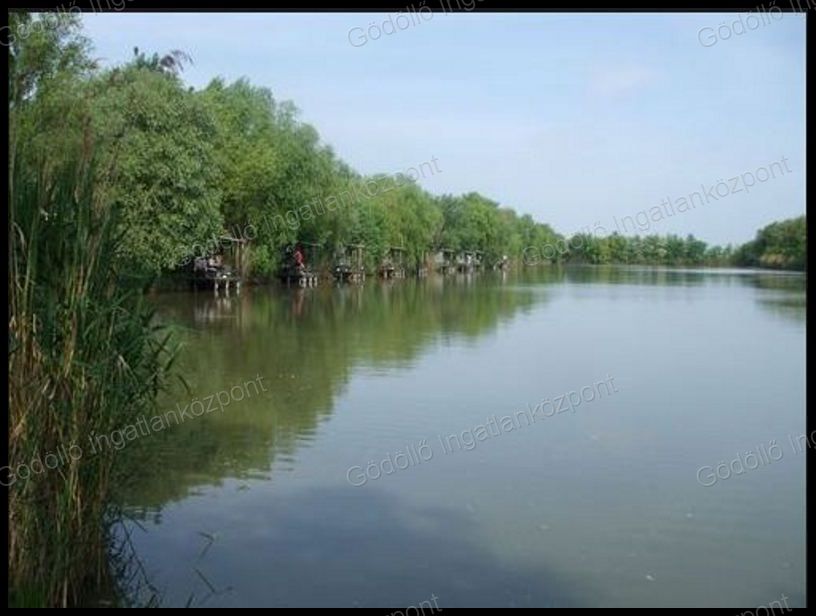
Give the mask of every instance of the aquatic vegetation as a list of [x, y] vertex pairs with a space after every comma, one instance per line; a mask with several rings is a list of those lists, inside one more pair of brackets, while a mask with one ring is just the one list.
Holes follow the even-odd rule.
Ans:
[[[89, 603], [113, 584], [109, 566], [111, 526], [116, 520], [110, 497], [112, 485], [126, 470], [112, 451], [103, 450], [91, 456], [64, 454], [86, 444], [93, 434], [109, 432], [152, 406], [170, 358], [166, 339], [152, 322], [152, 312], [139, 291], [119, 284], [120, 264], [113, 257], [122, 238], [116, 231], [116, 214], [93, 189], [94, 171], [90, 151], [78, 153], [75, 163], [58, 167], [19, 165], [11, 182], [8, 217], [9, 243], [9, 467], [4, 481], [9, 487], [9, 584], [12, 604], [69, 605]], [[25, 152], [18, 152], [18, 161], [26, 160]]]

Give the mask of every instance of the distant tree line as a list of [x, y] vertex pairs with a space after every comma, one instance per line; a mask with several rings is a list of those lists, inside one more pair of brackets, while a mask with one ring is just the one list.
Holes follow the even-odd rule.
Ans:
[[616, 233], [603, 237], [586, 234], [575, 234], [566, 243], [567, 251], [562, 251], [566, 261], [599, 264], [648, 264], [672, 266], [732, 266], [774, 268], [796, 270], [806, 270], [806, 253], [807, 233], [805, 215], [797, 218], [773, 223], [758, 231], [756, 239], [735, 248], [731, 246], [710, 246], [691, 235], [684, 238], [674, 235], [623, 236]]

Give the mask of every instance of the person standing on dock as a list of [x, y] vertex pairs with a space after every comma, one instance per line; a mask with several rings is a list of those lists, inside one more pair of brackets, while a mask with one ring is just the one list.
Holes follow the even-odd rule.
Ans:
[[300, 245], [298, 245], [295, 250], [294, 257], [296, 267], [299, 271], [303, 271], [305, 265], [304, 260], [304, 256], [302, 251]]

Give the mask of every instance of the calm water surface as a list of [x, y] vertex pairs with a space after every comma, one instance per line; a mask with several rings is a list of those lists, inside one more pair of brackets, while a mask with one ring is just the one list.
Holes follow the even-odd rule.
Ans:
[[[185, 343], [177, 364], [192, 391], [179, 387], [162, 398], [162, 412], [259, 378], [266, 389], [224, 408], [139, 439], [121, 453], [139, 458], [139, 472], [125, 488], [134, 548], [165, 606], [408, 606], [436, 597], [439, 606], [759, 606], [786, 596], [791, 607], [804, 605], [805, 547], [804, 455], [790, 441], [805, 432], [805, 281], [803, 276], [757, 272], [578, 267], [529, 272], [311, 289], [252, 288], [228, 299], [205, 293], [166, 293], [155, 297], [159, 313]], [[574, 391], [581, 404], [558, 414], [541, 405], [532, 425], [517, 415], [513, 425], [476, 428]], [[423, 456], [374, 480], [358, 471], [424, 442]], [[711, 483], [710, 468], [741, 456], [757, 468]], [[775, 440], [775, 460], [762, 457]]]

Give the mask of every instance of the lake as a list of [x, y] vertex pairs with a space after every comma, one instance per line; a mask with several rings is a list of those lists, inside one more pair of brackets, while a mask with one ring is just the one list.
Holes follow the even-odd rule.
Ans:
[[[180, 411], [198, 401], [196, 415], [181, 415], [177, 426], [156, 429], [119, 452], [137, 461], [138, 472], [122, 488], [134, 552], [163, 605], [406, 607], [433, 600], [440, 608], [459, 606], [702, 606], [751, 608], [783, 599], [793, 608], [805, 603], [805, 451], [811, 442], [805, 434], [805, 276], [755, 271], [575, 266], [390, 282], [368, 280], [363, 286], [301, 288], [255, 287], [225, 298], [207, 292], [154, 295], [158, 315], [183, 343], [176, 365], [191, 391], [178, 386], [162, 397], [159, 412]], [[151, 590], [134, 584], [133, 596], [145, 599]]]

